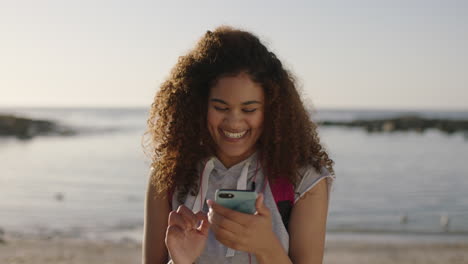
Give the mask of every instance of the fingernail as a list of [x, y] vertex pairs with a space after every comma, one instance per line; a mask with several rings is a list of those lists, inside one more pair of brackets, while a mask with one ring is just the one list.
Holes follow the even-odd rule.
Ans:
[[208, 199], [206, 202], [209, 207], [211, 208], [213, 203], [213, 201]]

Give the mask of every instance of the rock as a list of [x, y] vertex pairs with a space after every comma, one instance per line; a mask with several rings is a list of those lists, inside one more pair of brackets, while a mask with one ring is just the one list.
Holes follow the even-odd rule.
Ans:
[[454, 120], [432, 119], [427, 119], [412, 115], [407, 115], [394, 118], [370, 120], [354, 120], [350, 122], [323, 121], [317, 123], [322, 126], [334, 126], [357, 127], [363, 127], [368, 133], [381, 132], [410, 131], [414, 131], [420, 133], [422, 133], [428, 129], [437, 129], [445, 133], [450, 134], [457, 132], [461, 132], [468, 133], [468, 120]]
[[391, 132], [395, 130], [395, 124], [391, 121], [385, 121], [382, 126], [382, 129], [380, 129], [384, 132]]
[[14, 136], [20, 139], [30, 139], [36, 136], [41, 135], [47, 135], [51, 134], [60, 135], [72, 135], [77, 134], [69, 128], [61, 126], [51, 121], [45, 120], [35, 120], [27, 118], [22, 117], [18, 117], [11, 115], [0, 115], [0, 136]]
[[408, 216], [407, 214], [403, 214], [400, 218], [400, 222], [401, 224], [405, 224], [408, 223]]
[[5, 232], [1, 227], [0, 229], [0, 244], [6, 244], [6, 241], [4, 237], [5, 233]]
[[55, 199], [55, 200], [59, 201], [63, 201], [64, 199], [64, 194], [59, 192], [60, 193], [56, 193], [54, 197]]

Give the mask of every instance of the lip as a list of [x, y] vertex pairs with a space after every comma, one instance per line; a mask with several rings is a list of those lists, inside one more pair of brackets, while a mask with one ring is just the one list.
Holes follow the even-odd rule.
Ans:
[[223, 129], [218, 129], [219, 134], [220, 134], [223, 139], [224, 140], [230, 142], [238, 142], [244, 139], [250, 134], [251, 130], [249, 128], [247, 131], [241, 138], [231, 138], [226, 136], [222, 130]]

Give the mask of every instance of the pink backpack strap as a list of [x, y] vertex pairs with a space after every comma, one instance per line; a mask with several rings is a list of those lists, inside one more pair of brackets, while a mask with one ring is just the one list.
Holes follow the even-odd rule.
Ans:
[[289, 219], [295, 199], [294, 186], [289, 181], [286, 177], [281, 177], [271, 181], [270, 187], [276, 204], [279, 212], [282, 218], [284, 224], [287, 230], [288, 230]]
[[295, 195], [293, 186], [286, 177], [281, 177], [281, 178], [273, 180], [272, 181], [271, 186], [271, 190], [275, 200], [276, 205], [277, 203], [281, 201], [289, 201], [291, 205], [294, 205]]

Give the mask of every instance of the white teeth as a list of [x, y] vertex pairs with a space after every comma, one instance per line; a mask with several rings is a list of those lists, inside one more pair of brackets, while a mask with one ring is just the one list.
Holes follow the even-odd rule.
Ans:
[[242, 132], [236, 133], [232, 133], [225, 130], [222, 130], [225, 135], [230, 138], [240, 138], [245, 135], [245, 133], [248, 131], [246, 130]]

